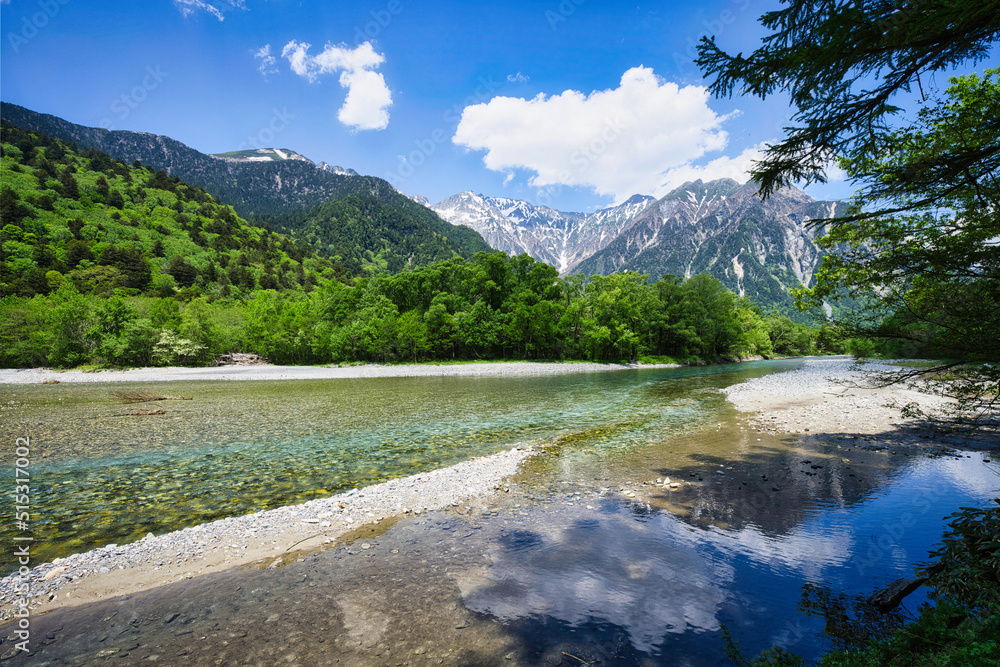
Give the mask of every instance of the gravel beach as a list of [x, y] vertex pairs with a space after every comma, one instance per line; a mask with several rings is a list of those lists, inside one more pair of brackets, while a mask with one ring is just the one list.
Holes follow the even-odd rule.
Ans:
[[44, 368], [22, 369], [0, 369], [0, 384], [37, 384], [49, 381], [57, 381], [61, 383], [148, 382], [214, 380], [225, 381], [284, 380], [440, 376], [511, 376], [544, 375], [625, 370], [640, 368], [671, 368], [677, 364], [654, 364], [656, 365], [546, 362], [482, 362], [484, 363], [392, 365], [368, 364], [344, 367], [259, 365], [206, 367], [197, 368], [177, 367], [92, 371], [67, 370], [63, 371]]
[[728, 387], [723, 391], [739, 411], [755, 413], [750, 419], [761, 431], [779, 433], [826, 433], [877, 434], [901, 427], [919, 425], [916, 421], [903, 419], [900, 407], [914, 401], [925, 409], [939, 409], [947, 404], [947, 399], [917, 392], [900, 386], [869, 388], [861, 386], [865, 373], [871, 371], [898, 370], [898, 367], [876, 362], [856, 363], [848, 357], [806, 359], [804, 367], [791, 371], [772, 374]]
[[492, 455], [469, 460], [449, 467], [402, 478], [299, 505], [279, 508], [213, 522], [143, 539], [127, 545], [110, 545], [34, 567], [24, 579], [16, 574], [0, 579], [0, 622], [11, 619], [16, 599], [25, 594], [14, 588], [28, 581], [32, 612], [80, 604], [126, 594], [210, 572], [253, 563], [275, 566], [294, 558], [297, 551], [314, 550], [342, 538], [349, 541], [375, 534], [391, 525], [392, 517], [416, 514], [448, 507], [462, 515], [470, 511], [466, 505], [484, 502], [488, 496], [504, 488], [504, 480], [516, 473], [522, 463], [537, 452], [529, 447], [518, 447]]

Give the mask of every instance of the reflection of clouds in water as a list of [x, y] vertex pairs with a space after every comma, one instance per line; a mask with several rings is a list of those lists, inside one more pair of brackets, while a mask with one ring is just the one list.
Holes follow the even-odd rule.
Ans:
[[628, 514], [594, 515], [581, 510], [557, 513], [561, 523], [557, 526], [543, 524], [545, 513], [536, 510], [527, 522], [533, 531], [514, 531], [489, 551], [493, 565], [454, 573], [466, 605], [473, 610], [507, 621], [534, 615], [547, 615], [576, 626], [591, 620], [615, 624], [627, 630], [635, 649], [649, 651], [670, 633], [719, 630], [717, 612], [725, 598], [725, 587], [733, 581], [733, 568], [705, 557], [696, 547], [697, 540], [676, 539], [692, 529], [666, 514], [654, 515], [640, 522]]
[[970, 458], [966, 458], [966, 453], [958, 452], [962, 459], [947, 458], [943, 460], [929, 460], [923, 461], [918, 474], [942, 482], [950, 483], [963, 492], [979, 497], [985, 502], [995, 497], [1000, 485], [1000, 465], [994, 462], [988, 464], [983, 462], [983, 458], [993, 458], [977, 452], [968, 453]]
[[[846, 567], [886, 531], [883, 524], [897, 520], [901, 512], [916, 512], [908, 493], [925, 488], [928, 496], [956, 491], [985, 499], [992, 498], [999, 483], [996, 464], [964, 461], [934, 461], [851, 511], [826, 511], [813, 515], [782, 535], [771, 535], [752, 524], [737, 530], [695, 528], [664, 511], [640, 517], [625, 511], [610, 513], [586, 510], [578, 506], [556, 511], [538, 507], [530, 510], [519, 530], [512, 530], [488, 549], [493, 564], [453, 573], [466, 605], [474, 611], [489, 614], [503, 621], [546, 615], [575, 626], [592, 621], [615, 624], [628, 632], [635, 649], [649, 652], [673, 633], [719, 630], [718, 614], [736, 579], [736, 568], [764, 570], [783, 576], [798, 576], [810, 581], [825, 581], [832, 572]], [[907, 570], [913, 554], [896, 542], [879, 546], [879, 566]], [[883, 516], [885, 503], [895, 509]]]
[[738, 531], [726, 531], [714, 528], [700, 538], [710, 540], [714, 546], [725, 552], [733, 551], [750, 557], [756, 562], [769, 565], [773, 570], [781, 572], [791, 570], [800, 572], [806, 579], [817, 580], [825, 568], [841, 566], [850, 560], [854, 551], [854, 536], [848, 527], [839, 528], [823, 525], [800, 525], [785, 535], [777, 536], [767, 535], [755, 526], [749, 524]]
[[[809, 579], [820, 579], [824, 568], [841, 567], [851, 559], [854, 540], [849, 530], [833, 530], [828, 526], [802, 526], [781, 537], [768, 536], [752, 525], [738, 531], [696, 529], [665, 512], [646, 516], [640, 520], [628, 513], [604, 514], [575, 508], [553, 514], [537, 508], [525, 519], [524, 529], [511, 531], [489, 550], [492, 565], [453, 573], [466, 605], [474, 611], [489, 614], [503, 621], [546, 615], [576, 626], [591, 620], [616, 624], [627, 631], [636, 650], [648, 651], [665, 640], [669, 633], [719, 630], [718, 613], [736, 576], [732, 559], [741, 555], [776, 572], [796, 571]], [[551, 525], [552, 516], [558, 517], [559, 525]]]

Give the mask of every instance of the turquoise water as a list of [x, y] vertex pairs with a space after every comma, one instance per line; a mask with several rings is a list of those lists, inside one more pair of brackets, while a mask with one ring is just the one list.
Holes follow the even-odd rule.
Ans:
[[[0, 403], [5, 406], [0, 436], [5, 442], [29, 435], [32, 445], [32, 530], [40, 562], [113, 543], [120, 543], [222, 518], [305, 501], [510, 448], [519, 443], [559, 443], [575, 452], [601, 451], [610, 456], [627, 456], [637, 445], [673, 431], [694, 428], [730, 410], [719, 394], [710, 389], [780, 368], [793, 367], [796, 362], [766, 362], [739, 367], [625, 371], [536, 377], [435, 377], [297, 381], [70, 384], [0, 387]], [[114, 395], [122, 390], [192, 398], [125, 405]], [[13, 507], [4, 507], [0, 540], [13, 536]], [[129, 412], [163, 408], [164, 415], [121, 416]]]

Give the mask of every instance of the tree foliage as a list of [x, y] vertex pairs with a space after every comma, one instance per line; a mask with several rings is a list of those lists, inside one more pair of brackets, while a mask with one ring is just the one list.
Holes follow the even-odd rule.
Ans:
[[[819, 244], [832, 252], [823, 258], [812, 289], [799, 292], [801, 302], [812, 305], [846, 287], [867, 307], [842, 320], [850, 335], [878, 340], [880, 350], [898, 356], [925, 356], [957, 360], [917, 373], [884, 373], [874, 379], [879, 383], [906, 382], [914, 388], [956, 399], [944, 413], [926, 413], [913, 405], [907, 413], [954, 426], [1000, 427], [1000, 369], [979, 363], [1000, 361], [1000, 151], [1000, 70], [990, 70], [982, 77], [974, 75], [953, 78], [944, 98], [922, 108], [913, 124], [887, 134], [886, 141], [894, 148], [874, 155], [858, 151], [841, 161], [849, 176], [868, 185], [858, 193], [846, 218], [836, 222]], [[943, 166], [947, 162], [961, 163], [972, 148], [980, 157], [957, 172]], [[874, 200], [883, 204], [874, 213], [868, 203]]]
[[[768, 147], [763, 160], [755, 164], [754, 176], [765, 195], [794, 182], [826, 182], [825, 171], [833, 159], [855, 152], [878, 154], [884, 149], [883, 138], [889, 131], [890, 117], [902, 111], [893, 101], [900, 94], [923, 89], [923, 77], [987, 58], [991, 46], [1000, 36], [1000, 1], [930, 0], [897, 3], [884, 0], [859, 0], [852, 2], [829, 2], [825, 0], [785, 0], [783, 9], [764, 13], [759, 22], [772, 33], [763, 38], [761, 46], [747, 56], [726, 54], [711, 38], [702, 38], [697, 63], [712, 80], [711, 91], [718, 96], [749, 95], [765, 98], [780, 93], [787, 94], [796, 110], [783, 140]], [[948, 166], [955, 173], [961, 173], [961, 161]], [[973, 162], [978, 151], [974, 149], [967, 154]]]
[[173, 296], [137, 295], [118, 288], [105, 294], [83, 293], [68, 279], [52, 295], [10, 296], [0, 300], [0, 366], [104, 364], [113, 365], [199, 364], [226, 352], [256, 352], [278, 363], [385, 362], [466, 359], [542, 359], [718, 361], [772, 355], [776, 346], [784, 355], [839, 351], [836, 347], [821, 347], [821, 334], [776, 315], [763, 316], [755, 305], [725, 289], [717, 279], [703, 274], [684, 281], [670, 275], [652, 284], [645, 274], [558, 278], [557, 269], [526, 256], [510, 257], [501, 253], [479, 253], [470, 260], [454, 258], [400, 274], [358, 278], [348, 283], [322, 277], [311, 291], [254, 289], [238, 299], [213, 296], [185, 298], [184, 289]]
[[[944, 95], [938, 95], [922, 77], [985, 58], [1000, 35], [1000, 3], [936, 0], [902, 5], [872, 0], [846, 3], [788, 0], [786, 8], [765, 14], [760, 21], [772, 32], [749, 57], [727, 55], [711, 40], [702, 41], [699, 60], [717, 94], [743, 93], [764, 97], [780, 92], [788, 93], [797, 110], [783, 140], [769, 147], [753, 172], [765, 196], [792, 182], [824, 180], [824, 168], [836, 158], [859, 190], [846, 215], [825, 222], [828, 233], [818, 242], [827, 251], [811, 289], [798, 291], [799, 305], [809, 308], [849, 293], [858, 308], [837, 315], [858, 354], [876, 351], [895, 356], [934, 356], [973, 362], [1000, 360], [1000, 90], [996, 71], [952, 78]], [[933, 370], [913, 386], [956, 398], [958, 407], [945, 421], [999, 426], [1000, 372], [992, 366], [950, 364]], [[898, 97], [919, 91], [921, 106], [915, 117], [899, 120]], [[904, 372], [876, 378], [882, 384], [911, 378]]]

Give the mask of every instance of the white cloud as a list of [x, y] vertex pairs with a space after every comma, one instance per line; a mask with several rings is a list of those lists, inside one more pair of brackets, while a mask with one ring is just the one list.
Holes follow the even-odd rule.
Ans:
[[282, 49], [282, 57], [287, 59], [293, 72], [313, 82], [321, 75], [340, 72], [339, 84], [348, 90], [345, 101], [338, 112], [338, 119], [344, 124], [357, 130], [380, 130], [387, 127], [389, 120], [388, 107], [392, 105], [391, 93], [382, 74], [373, 71], [385, 61], [384, 56], [376, 52], [368, 41], [352, 49], [344, 45], [336, 46], [329, 44], [316, 56], [309, 55], [310, 44], [292, 40]]
[[543, 93], [531, 99], [495, 96], [490, 102], [465, 107], [453, 143], [475, 150], [485, 150], [484, 165], [491, 170], [525, 169], [535, 173], [528, 182], [533, 187], [562, 186], [583, 186], [621, 201], [636, 193], [662, 195], [685, 181], [689, 175], [706, 179], [728, 176], [744, 183], [748, 178], [746, 171], [759, 146], [734, 158], [720, 157], [700, 166], [695, 166], [705, 155], [725, 149], [729, 137], [721, 125], [735, 114], [719, 115], [708, 106], [709, 91], [701, 86], [680, 87], [657, 76], [651, 68], [637, 67], [624, 72], [618, 88], [584, 94], [573, 89], [547, 98]]
[[373, 129], [380, 130], [387, 127], [389, 120], [388, 107], [392, 105], [391, 93], [384, 80], [382, 74], [367, 70], [345, 71], [340, 75], [340, 84], [349, 90], [345, 100], [338, 113], [338, 119], [345, 125], [359, 129]]
[[708, 181], [723, 178], [729, 178], [742, 183], [747, 181], [754, 161], [762, 159], [766, 143], [761, 143], [744, 150], [741, 154], [734, 157], [722, 156], [701, 165], [687, 164], [667, 170], [664, 175], [667, 188], [671, 189], [689, 181], [699, 180]]
[[513, 83], [525, 83], [529, 81], [530, 77], [523, 75], [520, 71], [515, 74], [506, 76], [507, 81]]
[[276, 58], [271, 53], [271, 48], [270, 44], [266, 44], [253, 54], [255, 59], [260, 59], [258, 70], [265, 78], [269, 75], [278, 73], [277, 62]]
[[845, 181], [848, 178], [846, 172], [840, 167], [838, 162], [832, 160], [827, 166], [825, 170], [828, 181], [832, 183], [841, 182]]
[[246, 10], [245, 0], [231, 0], [207, 2], [203, 0], [174, 0], [174, 4], [180, 10], [183, 17], [187, 17], [200, 11], [206, 12], [214, 16], [220, 21], [224, 20], [223, 12], [227, 11], [231, 8], [236, 9]]

